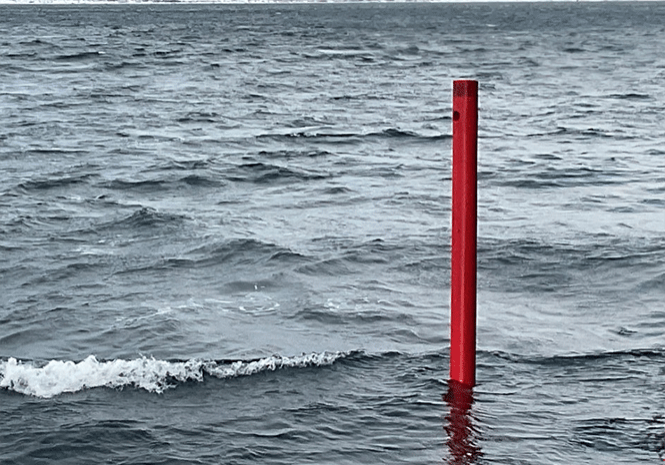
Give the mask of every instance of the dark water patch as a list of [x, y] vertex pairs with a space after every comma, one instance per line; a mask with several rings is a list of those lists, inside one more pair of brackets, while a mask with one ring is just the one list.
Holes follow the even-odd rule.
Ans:
[[405, 176], [404, 171], [404, 165], [400, 164], [393, 166], [378, 166], [370, 167], [365, 171], [365, 175], [369, 177], [380, 177], [388, 179], [393, 179], [402, 178]]
[[542, 263], [547, 262], [546, 257], [550, 257], [559, 261], [567, 266], [582, 266], [586, 265], [593, 267], [603, 262], [609, 262], [613, 265], [618, 264], [623, 266], [636, 262], [648, 262], [652, 260], [656, 261], [659, 256], [664, 254], [660, 240], [643, 243], [637, 240], [626, 241], [600, 235], [595, 238], [596, 240], [581, 244], [555, 241], [549, 242], [524, 239], [503, 241], [497, 240], [480, 240], [478, 247], [478, 256], [494, 257], [503, 265], [517, 264], [526, 260], [532, 260]]
[[122, 191], [129, 190], [134, 190], [140, 192], [148, 193], [160, 191], [167, 189], [170, 187], [165, 179], [149, 179], [132, 181], [117, 179], [100, 184], [101, 186], [109, 189]]
[[388, 243], [379, 237], [370, 241], [365, 242], [361, 244], [355, 244], [342, 252], [342, 258], [346, 261], [353, 264], [391, 264], [391, 258], [400, 253], [404, 249], [400, 245]]
[[582, 53], [588, 50], [585, 50], [587, 49], [576, 47], [566, 47], [561, 50], [564, 52], [573, 54]]
[[220, 181], [209, 176], [197, 175], [193, 174], [180, 179], [179, 182], [183, 183], [189, 186], [195, 187], [216, 188], [220, 187], [224, 185], [224, 183]]
[[38, 56], [38, 53], [33, 51], [26, 51], [22, 52], [9, 52], [3, 55], [5, 56], [12, 59], [29, 59]]
[[[76, 108], [80, 108], [85, 106], [85, 102], [81, 98], [91, 97], [93, 96], [85, 94], [85, 96], [77, 95], [76, 94], [76, 98], [71, 98], [64, 100], [53, 100], [47, 103], [40, 104], [40, 108], [45, 112], [59, 111], [66, 110], [71, 110]], [[62, 128], [54, 127], [48, 129], [60, 132]]]
[[242, 265], [266, 265], [271, 264], [272, 266], [285, 265], [290, 266], [309, 261], [308, 257], [272, 243], [264, 242], [253, 239], [229, 239], [229, 240], [203, 245], [187, 252], [183, 256], [184, 262], [174, 261], [180, 266], [184, 265], [202, 267], [224, 267]]
[[627, 241], [598, 237], [597, 241], [580, 244], [520, 240], [512, 241], [480, 240], [478, 246], [478, 269], [484, 286], [498, 286], [509, 292], [562, 293], [577, 292], [579, 286], [587, 286], [592, 283], [608, 292], [616, 292], [620, 289], [639, 289], [643, 286], [651, 287], [649, 283], [655, 278], [646, 271], [658, 269], [659, 264], [665, 262], [665, 254], [659, 241], [643, 243], [636, 241]]
[[[47, 148], [29, 148], [21, 152], [26, 155], [45, 156], [43, 155], [64, 156], [80, 156], [84, 155], [89, 154], [88, 150], [72, 148], [64, 148], [51, 147]], [[32, 126], [38, 124], [31, 121], [24, 121], [20, 123], [23, 126]]]
[[[54, 229], [54, 226], [60, 224], [69, 222], [72, 218], [71, 216], [62, 214], [56, 215], [23, 215], [19, 214], [5, 223], [8, 231], [12, 233], [31, 231], [36, 232], [42, 232]], [[36, 244], [48, 239], [38, 235], [39, 239], [35, 240], [33, 236], [27, 236], [22, 239], [34, 240]]]
[[[564, 368], [577, 368], [585, 366], [593, 366], [595, 370], [600, 371], [604, 370], [603, 366], [607, 364], [621, 364], [627, 361], [632, 362], [642, 359], [657, 362], [665, 359], [665, 350], [660, 348], [645, 348], [643, 349], [633, 349], [614, 351], [605, 351], [583, 354], [560, 355], [548, 356], [534, 356], [514, 354], [499, 351], [483, 352], [483, 356], [495, 357], [516, 363], [525, 364], [531, 364]], [[612, 373], [608, 370], [608, 374]]]
[[128, 216], [112, 221], [103, 223], [94, 228], [98, 231], [112, 230], [139, 231], [144, 229], [179, 228], [189, 220], [188, 216], [169, 213], [160, 212], [152, 208], [147, 207], [143, 207]]
[[[416, 267], [420, 273], [424, 261], [432, 259], [432, 248], [409, 240], [389, 241], [379, 238], [364, 242], [348, 244], [337, 239], [328, 238], [329, 246], [335, 249], [333, 256], [318, 260], [314, 260], [298, 268], [297, 271], [306, 275], [339, 276], [365, 274], [368, 268], [379, 266], [373, 271], [383, 268], [389, 269], [395, 272], [401, 272], [412, 273]], [[368, 287], [368, 280], [364, 280], [364, 285]]]
[[[20, 285], [26, 290], [39, 286], [57, 288], [56, 294], [43, 301], [41, 306], [43, 312], [43, 306], [48, 304], [65, 303], [72, 305], [76, 300], [75, 294], [88, 293], [95, 289], [103, 289], [104, 285], [98, 279], [99, 275], [113, 270], [115, 263], [106, 256], [98, 256], [76, 257], [68, 255], [55, 256], [52, 264], [41, 270], [37, 270], [32, 274], [27, 274], [23, 276], [24, 282]], [[55, 321], [59, 319], [51, 316], [48, 318]], [[63, 297], [60, 293], [67, 293], [67, 297]], [[73, 321], [74, 325], [81, 322]]]
[[637, 334], [638, 334], [638, 332], [625, 327], [621, 327], [613, 331], [616, 334], [623, 337], [631, 337]]
[[331, 277], [342, 276], [357, 273], [353, 268], [349, 266], [343, 258], [328, 258], [330, 259], [318, 260], [313, 263], [309, 263], [299, 267], [295, 270], [299, 273], [311, 276], [327, 276]]
[[32, 180], [23, 182], [18, 185], [18, 187], [27, 191], [41, 191], [53, 189], [65, 188], [80, 184], [90, 184], [91, 180], [97, 179], [97, 175], [87, 174], [81, 174], [83, 175], [68, 176], [57, 178], [53, 175], [49, 175], [49, 179], [39, 180]]
[[435, 142], [452, 139], [452, 134], [442, 134], [426, 136], [413, 131], [406, 131], [393, 128], [389, 128], [379, 133], [371, 133], [366, 137], [383, 137], [408, 140], [415, 140]]
[[[499, 180], [493, 181], [501, 185], [518, 188], [529, 189], [564, 188], [575, 186], [606, 186], [619, 184], [623, 184], [623, 180], [622, 173], [617, 170], [599, 169], [586, 166], [578, 166], [557, 168], [549, 166], [538, 169], [531, 169], [527, 178], [522, 174], [508, 178], [504, 176]], [[495, 175], [490, 176], [495, 179], [500, 179]]]
[[216, 123], [224, 119], [221, 115], [215, 112], [201, 111], [192, 111], [194, 112], [189, 112], [182, 116], [176, 118], [176, 121], [180, 123]]
[[[607, 210], [613, 213], [622, 213], [626, 214], [635, 213], [638, 211], [634, 206], [619, 206], [615, 207], [612, 207]], [[624, 223], [622, 223], [622, 226], [628, 226]], [[631, 225], [627, 227], [631, 228]]]
[[647, 94], [635, 93], [628, 93], [624, 94], [612, 94], [608, 96], [609, 98], [623, 100], [647, 100], [651, 99], [651, 96]]
[[333, 196], [345, 194], [351, 194], [355, 192], [351, 189], [347, 187], [343, 186], [334, 186], [332, 187], [328, 187], [323, 189], [322, 193], [325, 195], [333, 195]]
[[283, 159], [288, 160], [304, 158], [307, 159], [312, 159], [322, 157], [329, 157], [334, 155], [333, 153], [325, 150], [290, 150], [268, 151], [263, 150], [258, 152], [258, 156], [270, 159]]
[[[386, 309], [368, 310], [359, 311], [351, 308], [346, 309], [342, 308], [333, 310], [329, 309], [315, 308], [304, 308], [293, 316], [294, 320], [316, 322], [323, 325], [333, 325], [343, 327], [357, 325], [377, 325], [394, 324], [400, 327], [406, 326], [417, 327], [418, 321], [413, 317], [407, 314], [404, 308], [400, 311], [396, 312], [390, 311]], [[420, 337], [415, 332], [407, 330], [396, 330], [390, 331], [385, 337], [394, 337], [398, 339], [404, 338], [406, 340]]]
[[329, 98], [333, 101], [352, 101], [357, 100], [362, 101], [373, 100], [377, 100], [381, 98], [377, 95], [364, 95], [347, 94], [343, 95], [337, 95]]
[[269, 134], [257, 136], [260, 140], [261, 138], [282, 139], [296, 139], [303, 138], [314, 142], [318, 140], [322, 141], [331, 142], [346, 143], [359, 142], [363, 140], [413, 140], [430, 141], [434, 142], [444, 140], [451, 139], [453, 135], [443, 134], [431, 136], [425, 136], [412, 131], [407, 131], [394, 128], [389, 128], [378, 132], [360, 133], [349, 132], [305, 131], [283, 134]]
[[87, 60], [93, 58], [98, 58], [104, 54], [98, 51], [93, 51], [91, 52], [83, 52], [71, 54], [61, 55], [55, 57], [55, 61], [72, 61], [74, 62]]
[[239, 164], [234, 168], [229, 170], [224, 173], [225, 178], [230, 181], [241, 182], [248, 182], [258, 184], [272, 184], [288, 182], [310, 181], [314, 181], [326, 179], [330, 177], [328, 174], [285, 167], [277, 165], [260, 162]]
[[144, 70], [150, 68], [141, 60], [120, 60], [116, 61], [108, 61], [103, 64], [103, 70], [111, 72], [123, 72], [127, 70]]
[[578, 131], [579, 135], [585, 136], [605, 138], [619, 138], [617, 137], [629, 139], [634, 138], [629, 136], [612, 134], [605, 130], [597, 128], [586, 128], [588, 129]]
[[204, 173], [213, 167], [214, 162], [210, 159], [175, 159], [155, 165], [151, 170], [158, 171], [168, 172], [173, 170], [178, 171], [191, 171]]
[[54, 46], [61, 47], [53, 42], [45, 40], [47, 39], [41, 38], [36, 38], [34, 39], [26, 40], [22, 40], [18, 42], [18, 45], [32, 45], [45, 46], [49, 47]]
[[156, 57], [161, 58], [170, 58], [174, 56], [178, 56], [182, 54], [183, 50], [181, 49], [172, 49], [168, 50], [157, 50], [151, 53]]
[[[23, 247], [15, 243], [11, 243], [3, 241], [1, 241], [0, 244], [0, 250], [4, 252], [12, 252], [20, 250], [22, 250]], [[4, 233], [7, 231], [1, 231]]]
[[308, 116], [304, 116], [293, 120], [288, 122], [287, 127], [294, 128], [302, 128], [323, 127], [334, 126], [323, 118], [317, 118]]
[[[646, 199], [640, 200], [641, 204], [657, 206], [665, 206], [665, 199], [663, 198], [649, 198], [651, 199]], [[656, 192], [660, 191], [661, 192], [665, 192], [665, 187], [664, 185], [662, 189], [656, 190]], [[655, 190], [651, 190], [649, 191], [653, 191]]]
[[412, 131], [407, 131], [401, 130], [394, 128], [388, 128], [379, 133], [372, 133], [367, 136], [370, 137], [375, 137], [380, 136], [378, 137], [384, 136], [390, 138], [395, 138], [399, 139], [404, 138], [419, 138], [423, 137]]
[[622, 140], [630, 140], [636, 137], [628, 135], [624, 133], [612, 132], [599, 128], [591, 128], [583, 129], [563, 127], [559, 127], [555, 130], [550, 132], [529, 134], [527, 137], [536, 137], [553, 136], [559, 138], [564, 137], [566, 138], [575, 137], [579, 139], [596, 138]]

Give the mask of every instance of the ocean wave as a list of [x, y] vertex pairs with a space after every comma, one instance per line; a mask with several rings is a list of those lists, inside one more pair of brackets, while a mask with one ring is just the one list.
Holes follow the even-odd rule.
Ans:
[[166, 180], [162, 179], [155, 179], [135, 180], [135, 181], [115, 179], [115, 180], [110, 181], [100, 184], [101, 187], [104, 187], [109, 189], [125, 191], [130, 190], [137, 190], [143, 192], [153, 192], [165, 189]]
[[183, 215], [163, 213], [149, 207], [142, 207], [135, 211], [130, 215], [121, 219], [109, 222], [100, 226], [99, 230], [117, 228], [133, 230], [139, 228], [147, 228], [159, 226], [165, 226], [178, 225], [189, 218]]
[[228, 263], [233, 261], [258, 262], [264, 263], [268, 261], [276, 260], [281, 263], [285, 263], [291, 261], [297, 263], [310, 260], [307, 256], [270, 242], [265, 242], [253, 239], [236, 238], [228, 240], [219, 241], [201, 246], [187, 252], [185, 259], [194, 264], [203, 265], [215, 265], [223, 262]]
[[250, 361], [207, 360], [168, 361], [144, 357], [131, 360], [118, 359], [109, 361], [99, 361], [92, 355], [79, 362], [52, 360], [44, 365], [29, 361], [19, 361], [13, 358], [0, 362], [0, 388], [36, 397], [49, 398], [66, 393], [73, 393], [88, 389], [103, 387], [117, 389], [128, 387], [140, 388], [153, 393], [163, 393], [166, 389], [175, 388], [179, 383], [192, 382], [202, 382], [206, 376], [222, 379], [253, 375], [258, 373], [283, 369], [328, 366], [343, 358], [350, 356], [351, 352], [325, 352], [288, 356], [275, 355]]
[[413, 131], [390, 128], [378, 131], [364, 133], [360, 132], [349, 132], [324, 130], [320, 128], [314, 128], [302, 129], [300, 131], [283, 133], [262, 134], [257, 136], [258, 139], [269, 138], [274, 140], [285, 139], [301, 139], [320, 140], [328, 142], [351, 142], [368, 139], [396, 139], [430, 141], [437, 141], [451, 139], [452, 134], [441, 134], [427, 135], [418, 133]]
[[18, 188], [28, 191], [36, 191], [63, 188], [69, 188], [70, 186], [88, 183], [95, 176], [91, 174], [63, 175], [59, 178], [55, 173], [48, 178], [37, 179], [24, 181], [18, 185]]
[[[502, 351], [478, 351], [479, 357], [494, 357], [516, 363], [535, 365], [570, 367], [594, 364], [598, 367], [603, 367], [597, 363], [610, 362], [625, 362], [626, 360], [643, 359], [652, 359], [658, 361], [662, 360], [665, 355], [665, 349], [656, 347], [657, 348], [639, 348], [620, 350], [599, 351], [588, 353], [577, 353], [546, 355], [526, 355], [513, 353]], [[622, 332], [627, 332], [626, 328], [622, 328]]]
[[104, 52], [98, 51], [82, 51], [76, 53], [57, 56], [55, 59], [59, 61], [73, 61], [86, 60], [92, 58], [96, 58], [104, 55]]
[[646, 100], [651, 99], [651, 96], [647, 94], [637, 93], [625, 93], [619, 94], [615, 93], [608, 96], [612, 99], [627, 100]]
[[249, 182], [259, 184], [272, 184], [285, 181], [307, 181], [328, 179], [330, 176], [323, 172], [291, 168], [267, 163], [257, 162], [252, 162], [248, 163], [244, 163], [230, 170], [226, 174], [226, 178], [231, 181], [238, 182]]

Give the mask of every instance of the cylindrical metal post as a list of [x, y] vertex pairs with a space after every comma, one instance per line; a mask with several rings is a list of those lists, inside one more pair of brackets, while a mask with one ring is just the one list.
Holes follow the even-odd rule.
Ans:
[[475, 384], [476, 344], [476, 259], [477, 215], [477, 162], [478, 82], [471, 80], [458, 80], [453, 82], [453, 105], [452, 222], [451, 293], [451, 337], [450, 360], [450, 378], [472, 388]]

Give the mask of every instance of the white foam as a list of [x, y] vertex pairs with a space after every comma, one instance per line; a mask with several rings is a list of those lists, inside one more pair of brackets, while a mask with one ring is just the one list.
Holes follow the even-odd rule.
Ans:
[[4, 388], [28, 395], [45, 398], [92, 388], [105, 387], [120, 389], [126, 386], [132, 386], [160, 394], [169, 388], [175, 387], [177, 382], [195, 381], [200, 382], [207, 375], [219, 378], [227, 378], [252, 375], [264, 371], [272, 371], [285, 368], [294, 368], [329, 365], [348, 354], [339, 352], [330, 353], [326, 352], [318, 354], [314, 353], [291, 357], [273, 356], [253, 361], [239, 361], [227, 363], [199, 360], [190, 360], [183, 362], [172, 362], [144, 357], [132, 360], [99, 361], [92, 355], [80, 362], [52, 360], [42, 367], [30, 362], [20, 362], [13, 358], [0, 362], [0, 388]]
[[326, 352], [319, 354], [315, 353], [292, 357], [273, 356], [254, 361], [247, 362], [239, 361], [229, 364], [209, 366], [204, 367], [206, 372], [218, 378], [224, 378], [250, 375], [264, 371], [272, 371], [284, 368], [301, 368], [311, 366], [320, 366], [331, 365], [337, 360], [347, 355], [346, 353], [337, 352], [331, 353]]

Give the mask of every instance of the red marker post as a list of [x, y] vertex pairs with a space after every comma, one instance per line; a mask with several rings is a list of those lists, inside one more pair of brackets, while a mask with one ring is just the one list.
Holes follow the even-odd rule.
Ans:
[[450, 379], [458, 382], [467, 387], [473, 387], [475, 383], [476, 345], [476, 259], [477, 225], [477, 162], [478, 82], [471, 80], [458, 80], [453, 82], [453, 104], [452, 223], [451, 292], [451, 337], [450, 360]]

